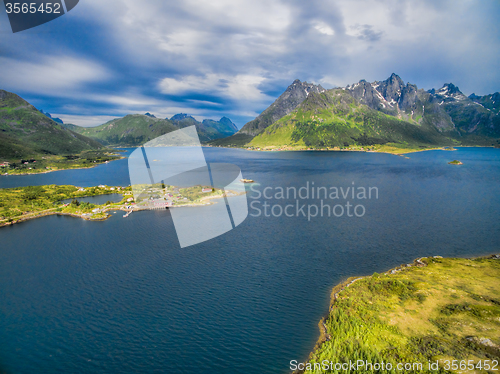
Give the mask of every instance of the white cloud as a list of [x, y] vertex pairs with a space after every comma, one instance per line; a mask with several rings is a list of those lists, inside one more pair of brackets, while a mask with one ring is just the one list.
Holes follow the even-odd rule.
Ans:
[[189, 93], [200, 93], [213, 95], [238, 100], [261, 101], [267, 99], [266, 95], [259, 90], [258, 85], [264, 80], [264, 76], [256, 75], [242, 74], [233, 76], [224, 74], [218, 74], [210, 73], [203, 76], [198, 76], [190, 75], [179, 78], [165, 78], [160, 81], [159, 88], [162, 93], [172, 95], [183, 95]]
[[[55, 112], [63, 112], [72, 101], [77, 105], [67, 112], [77, 115], [103, 115], [150, 111], [165, 117], [181, 111], [203, 117], [228, 115], [253, 116], [274, 101], [280, 90], [296, 78], [328, 86], [342, 86], [364, 79], [371, 81], [385, 79], [393, 72], [425, 89], [440, 86], [446, 81], [455, 83], [465, 92], [475, 91], [479, 94], [497, 91], [500, 75], [496, 66], [500, 48], [497, 17], [499, 6], [494, 3], [444, 0], [439, 2], [428, 0], [311, 0], [306, 2], [298, 0], [277, 1], [259, 0], [189, 0], [178, 2], [155, 0], [140, 2], [133, 0], [86, 0], [68, 15], [79, 21], [75, 36], [80, 32], [86, 39], [80, 43], [68, 38], [64, 40], [33, 32], [15, 36], [16, 43], [0, 39], [0, 56], [26, 56], [22, 58], [0, 57], [0, 88], [67, 99]], [[165, 99], [163, 94], [182, 97]], [[83, 26], [88, 26], [92, 32], [83, 32]]]
[[5, 88], [15, 87], [15, 91], [24, 91], [52, 96], [65, 96], [69, 94], [73, 94], [80, 89], [87, 83], [98, 82], [109, 78], [111, 74], [103, 67], [98, 63], [88, 60], [61, 55], [62, 56], [43, 56], [38, 62], [28, 61], [21, 61], [4, 57], [0, 57], [0, 80]]
[[90, 116], [82, 115], [55, 114], [54, 114], [50, 114], [54, 117], [62, 119], [64, 123], [77, 125], [84, 127], [92, 127], [100, 125], [118, 117], [118, 116], [95, 115], [97, 116], [88, 115]]
[[331, 36], [335, 34], [334, 30], [329, 26], [324, 23], [320, 22], [318, 22], [315, 27], [316, 30], [322, 34], [328, 35]]

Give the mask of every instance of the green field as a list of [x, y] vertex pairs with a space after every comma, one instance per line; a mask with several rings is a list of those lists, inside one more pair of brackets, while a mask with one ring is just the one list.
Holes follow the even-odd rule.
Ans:
[[[61, 213], [78, 215], [87, 214], [92, 214], [90, 218], [105, 218], [104, 212], [91, 213], [96, 208], [102, 209], [105, 205], [108, 208], [116, 207], [117, 209], [123, 205], [131, 193], [130, 187], [109, 187], [111, 186], [81, 188], [69, 185], [45, 185], [43, 186], [32, 186], [4, 189], [0, 189], [0, 225], [14, 223], [19, 220], [23, 220], [36, 217], [45, 214]], [[119, 193], [124, 196], [123, 201], [116, 203], [109, 202], [103, 205], [98, 205], [77, 201], [81, 197], [102, 195]], [[73, 199], [70, 204], [62, 204], [62, 200], [68, 199]]]
[[[114, 210], [131, 210], [127, 207], [133, 205], [135, 210], [150, 209], [147, 199], [151, 198], [171, 201], [173, 206], [198, 205], [209, 204], [211, 199], [223, 197], [224, 193], [221, 189], [211, 188], [211, 192], [203, 192], [202, 188], [209, 188], [205, 186], [195, 186], [180, 188], [173, 186], [147, 186], [144, 196], [145, 201], [140, 201], [134, 204], [132, 187], [106, 186], [88, 187], [84, 188], [68, 185], [45, 185], [43, 186], [34, 186], [0, 189], [0, 226], [7, 225], [51, 214], [68, 214], [88, 219], [104, 219], [108, 216], [107, 211]], [[100, 205], [79, 201], [83, 197], [111, 194], [120, 193], [123, 198], [117, 203], [109, 201]], [[63, 204], [62, 200], [72, 199], [70, 203]], [[173, 196], [167, 198], [167, 193]], [[126, 200], [133, 198], [130, 202]]]
[[97, 165], [122, 158], [122, 157], [108, 150], [97, 150], [95, 151], [86, 151], [73, 155], [35, 155], [22, 159], [14, 159], [9, 161], [7, 166], [0, 166], [0, 174], [32, 174], [49, 172], [59, 170], [85, 168], [93, 167]]
[[[500, 362], [493, 371], [495, 363], [500, 361], [500, 259], [492, 257], [474, 259], [424, 258], [409, 267], [404, 266], [395, 271], [359, 279], [352, 283], [354, 277], [333, 290], [329, 315], [320, 322], [321, 338], [309, 359], [310, 369], [305, 373], [346, 372], [381, 373], [499, 373]], [[338, 364], [361, 360], [367, 365], [357, 370], [325, 370], [319, 366], [325, 361]], [[365, 363], [391, 363], [394, 370], [376, 370]], [[412, 364], [411, 369], [402, 371], [396, 369], [398, 363]], [[438, 366], [440, 370], [431, 370], [428, 366], [430, 362]], [[417, 363], [423, 363], [422, 369], [418, 368]]]

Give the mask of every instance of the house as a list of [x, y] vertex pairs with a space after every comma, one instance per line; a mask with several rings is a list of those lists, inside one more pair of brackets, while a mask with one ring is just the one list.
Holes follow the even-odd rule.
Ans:
[[202, 191], [202, 193], [207, 193], [212, 192], [212, 188], [203, 188]]
[[153, 200], [148, 202], [148, 208], [151, 209], [164, 209], [172, 205], [170, 202], [164, 200], [158, 199], [157, 200]]
[[128, 198], [127, 201], [127, 202], [131, 202], [134, 201], [134, 198], [130, 197], [132, 198]]
[[106, 188], [106, 186], [104, 185], [100, 185], [97, 187], [102, 188]]

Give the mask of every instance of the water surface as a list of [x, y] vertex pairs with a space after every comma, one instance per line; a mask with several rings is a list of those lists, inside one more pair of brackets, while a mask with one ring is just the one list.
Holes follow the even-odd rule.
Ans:
[[[380, 272], [420, 256], [469, 256], [500, 252], [500, 198], [500, 150], [489, 148], [461, 148], [454, 152], [434, 151], [411, 154], [409, 159], [392, 155], [355, 152], [255, 152], [239, 150], [209, 148], [204, 151], [209, 162], [229, 162], [240, 166], [244, 177], [258, 181], [258, 189], [292, 186], [300, 187], [313, 182], [318, 186], [377, 186], [380, 198], [365, 201], [366, 214], [362, 217], [317, 217], [308, 221], [306, 217], [249, 217], [237, 228], [224, 235], [194, 246], [180, 249], [169, 211], [136, 212], [125, 220], [118, 214], [103, 222], [92, 222], [70, 217], [50, 216], [0, 229], [0, 370], [9, 373], [254, 373], [286, 373], [290, 360], [306, 359], [318, 336], [317, 322], [327, 311], [330, 288], [346, 277]], [[0, 178], [0, 186], [24, 184], [128, 185], [126, 163], [123, 159], [91, 169], [45, 174], [37, 176]], [[462, 161], [464, 166], [447, 165], [453, 158]], [[282, 200], [273, 199], [269, 204], [284, 204]], [[249, 192], [249, 202], [253, 201], [256, 193]]]

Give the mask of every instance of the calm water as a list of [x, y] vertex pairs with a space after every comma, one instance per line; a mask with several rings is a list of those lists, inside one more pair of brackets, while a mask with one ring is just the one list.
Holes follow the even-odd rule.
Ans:
[[[255, 179], [261, 192], [266, 187], [301, 187], [313, 182], [318, 186], [373, 186], [378, 188], [380, 198], [363, 201], [366, 211], [363, 217], [316, 217], [308, 221], [306, 217], [249, 217], [237, 228], [222, 236], [194, 246], [180, 249], [169, 211], [137, 212], [124, 220], [118, 213], [105, 222], [91, 222], [69, 217], [51, 216], [0, 229], [0, 372], [17, 373], [285, 373], [291, 359], [306, 359], [318, 336], [317, 322], [327, 311], [330, 287], [349, 276], [371, 274], [427, 255], [464, 256], [500, 252], [500, 198], [500, 150], [488, 148], [463, 148], [453, 152], [432, 151], [409, 155], [410, 159], [391, 155], [348, 152], [306, 152], [270, 153], [208, 148], [204, 150], [209, 161], [234, 163], [241, 167], [244, 177]], [[23, 177], [0, 177], [0, 187], [51, 183], [87, 186], [101, 184], [128, 185], [126, 161], [122, 160], [88, 170], [78, 170]], [[461, 166], [447, 165], [453, 158], [465, 163]], [[270, 200], [270, 204], [287, 204], [295, 201]], [[301, 203], [320, 203], [316, 199]]]
[[[93, 204], [104, 204], [109, 201], [114, 202], [119, 202], [123, 199], [123, 195], [116, 193], [112, 194], [110, 194], [94, 196], [80, 197], [76, 199], [80, 202], [87, 202]], [[61, 201], [64, 203], [71, 203], [73, 199], [66, 199]]]

